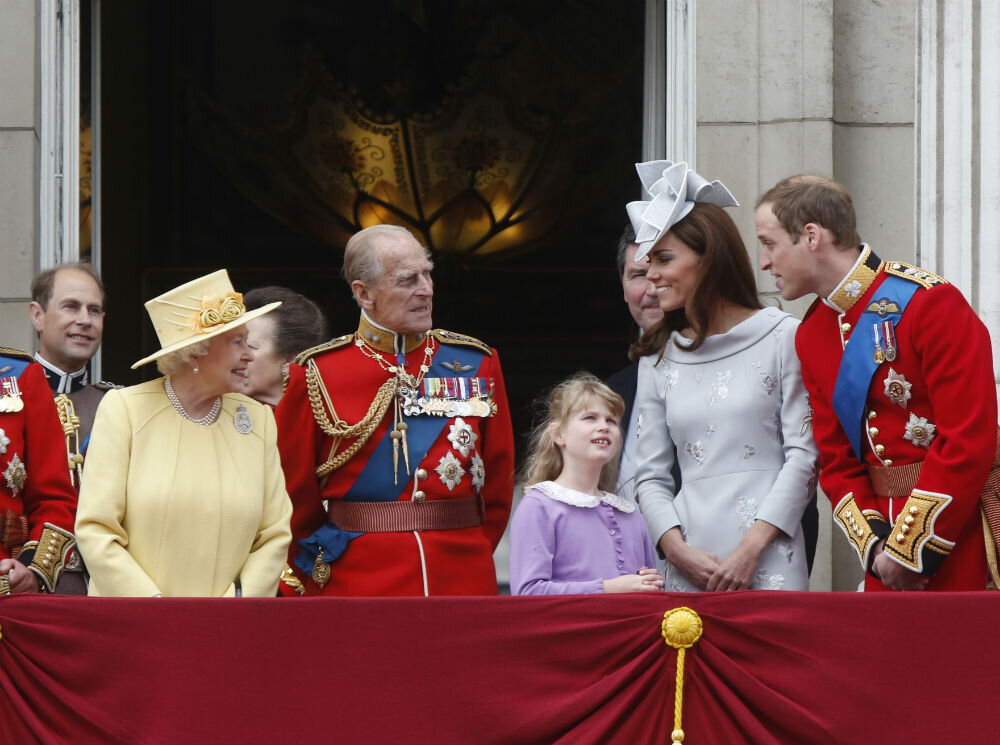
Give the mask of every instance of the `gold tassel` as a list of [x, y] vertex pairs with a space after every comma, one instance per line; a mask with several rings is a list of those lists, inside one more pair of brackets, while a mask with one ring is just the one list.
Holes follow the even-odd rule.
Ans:
[[691, 648], [703, 635], [703, 626], [700, 617], [694, 610], [683, 606], [667, 611], [661, 624], [661, 633], [666, 644], [678, 650], [675, 684], [674, 728], [671, 734], [671, 742], [676, 744], [683, 743], [684, 733], [682, 726], [683, 684], [685, 655], [686, 649]]

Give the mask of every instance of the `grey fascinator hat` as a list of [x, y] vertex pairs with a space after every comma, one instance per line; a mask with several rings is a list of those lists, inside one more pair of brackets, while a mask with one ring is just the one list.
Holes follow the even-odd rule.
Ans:
[[635, 260], [640, 260], [646, 256], [657, 241], [690, 212], [696, 202], [709, 203], [720, 207], [739, 206], [737, 201], [720, 180], [710, 182], [690, 168], [685, 161], [658, 160], [636, 164], [636, 169], [645, 190], [653, 198], [648, 201], [634, 201], [626, 204], [626, 210], [636, 235], [637, 250]]

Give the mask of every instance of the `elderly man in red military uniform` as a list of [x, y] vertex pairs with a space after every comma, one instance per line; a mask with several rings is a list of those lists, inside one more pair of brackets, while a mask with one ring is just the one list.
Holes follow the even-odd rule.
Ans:
[[0, 593], [53, 591], [76, 541], [72, 533], [75, 518], [76, 494], [71, 482], [62, 429], [42, 367], [29, 354], [0, 347], [0, 501]]
[[852, 198], [840, 184], [820, 176], [802, 175], [785, 179], [759, 198], [756, 219], [761, 269], [770, 270], [784, 299], [819, 294], [797, 331], [796, 346], [814, 413], [813, 429], [821, 457], [821, 485], [833, 504], [834, 517], [856, 550], [867, 573], [865, 590], [982, 590], [988, 583], [980, 502], [988, 477], [992, 487], [997, 446], [997, 407], [989, 333], [958, 289], [938, 276], [902, 262], [881, 260], [858, 236]]
[[432, 327], [432, 264], [425, 248], [404, 228], [380, 224], [355, 233], [345, 248], [344, 275], [362, 311], [357, 331], [303, 353], [292, 367], [287, 390], [277, 409], [278, 443], [293, 508], [293, 543], [282, 589], [286, 593], [366, 596], [497, 594], [497, 585], [492, 555], [508, 521], [513, 485], [513, 449], [511, 420], [497, 351], [474, 338]]

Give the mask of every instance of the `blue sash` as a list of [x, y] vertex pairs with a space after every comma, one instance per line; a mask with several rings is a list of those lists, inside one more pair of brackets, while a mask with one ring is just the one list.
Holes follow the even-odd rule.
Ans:
[[[400, 475], [398, 484], [394, 483], [391, 429], [381, 439], [357, 479], [342, 497], [347, 501], [397, 501], [411, 478], [406, 476], [403, 457], [400, 452]], [[447, 347], [447, 355], [439, 348], [425, 377], [476, 377], [485, 354], [475, 348], [456, 345]], [[411, 469], [416, 469], [450, 420], [447, 416], [422, 415], [405, 417], [408, 427], [406, 432]], [[442, 363], [460, 362], [454, 371], [444, 367]]]
[[[357, 479], [342, 497], [346, 501], [397, 501], [410, 480], [405, 471], [404, 460], [401, 452], [399, 484], [394, 483], [391, 428], [381, 439]], [[297, 544], [302, 548], [295, 560], [296, 565], [307, 575], [312, 571], [314, 562], [321, 547], [325, 563], [332, 563], [345, 551], [349, 543], [364, 533], [340, 530], [334, 523], [328, 522]], [[423, 415], [406, 417], [408, 448], [411, 472], [417, 468], [451, 419], [446, 416]], [[476, 377], [485, 354], [471, 347], [449, 345], [447, 355], [440, 347], [425, 377]], [[443, 363], [460, 362], [454, 370], [444, 367]]]
[[833, 408], [857, 458], [862, 461], [862, 434], [864, 427], [866, 402], [872, 378], [880, 365], [874, 358], [875, 347], [871, 337], [873, 324], [890, 320], [895, 328], [919, 284], [890, 274], [882, 283], [873, 299], [876, 303], [884, 297], [897, 306], [898, 310], [883, 315], [867, 310], [862, 313], [846, 345], [840, 366], [833, 396]]

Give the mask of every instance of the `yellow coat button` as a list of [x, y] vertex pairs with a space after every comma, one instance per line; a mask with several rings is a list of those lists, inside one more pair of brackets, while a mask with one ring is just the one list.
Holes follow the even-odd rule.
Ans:
[[426, 498], [426, 494], [422, 491], [416, 491], [413, 495], [412, 500], [415, 502], [423, 502]]
[[878, 437], [879, 431], [876, 427], [870, 427], [868, 431], [869, 431], [869, 433], [870, 437], [874, 438]]

